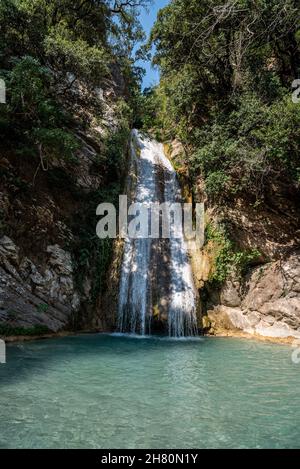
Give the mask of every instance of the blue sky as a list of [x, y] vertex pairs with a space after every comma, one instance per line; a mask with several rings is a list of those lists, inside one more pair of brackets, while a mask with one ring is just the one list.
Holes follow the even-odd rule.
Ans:
[[[169, 3], [169, 0], [154, 0], [149, 12], [147, 12], [143, 9], [142, 9], [140, 17], [141, 22], [144, 29], [148, 37], [154, 23], [155, 23], [158, 11]], [[142, 67], [146, 69], [146, 74], [144, 78], [143, 85], [144, 88], [154, 84], [158, 83], [159, 79], [159, 71], [152, 68], [151, 63], [145, 62], [138, 62]]]

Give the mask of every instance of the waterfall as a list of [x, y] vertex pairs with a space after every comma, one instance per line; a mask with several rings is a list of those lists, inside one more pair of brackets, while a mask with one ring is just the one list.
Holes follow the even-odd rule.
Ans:
[[[182, 226], [181, 225], [175, 235], [167, 239], [160, 239], [142, 238], [134, 239], [127, 236], [124, 242], [124, 250], [120, 282], [118, 320], [118, 331], [149, 336], [155, 328], [167, 329], [170, 337], [196, 336], [197, 330], [196, 309], [197, 297]], [[175, 170], [164, 153], [163, 146], [157, 142], [141, 136], [137, 130], [132, 132], [131, 145], [131, 160], [127, 191], [131, 201], [146, 204], [157, 202], [166, 202], [170, 203], [181, 202], [181, 193]]]

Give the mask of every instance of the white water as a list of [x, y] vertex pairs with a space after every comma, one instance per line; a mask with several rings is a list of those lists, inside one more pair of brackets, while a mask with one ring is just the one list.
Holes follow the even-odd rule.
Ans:
[[[153, 254], [154, 240], [149, 238], [143, 239], [134, 239], [127, 237], [125, 241], [119, 293], [119, 313], [118, 330], [122, 332], [145, 335], [150, 334], [153, 321], [154, 304], [162, 304], [167, 312], [166, 325], [170, 337], [195, 336], [197, 331], [196, 308], [197, 301], [193, 278], [182, 228], [181, 226], [174, 237], [172, 235], [167, 245], [160, 251], [158, 261], [158, 270], [164, 270], [168, 276], [167, 295], [160, 282], [153, 282]], [[131, 145], [131, 159], [130, 178], [135, 180], [133, 201], [148, 204], [154, 202], [181, 202], [181, 193], [175, 170], [165, 155], [162, 145], [155, 141], [141, 136], [137, 131], [133, 131]], [[156, 302], [152, 299], [156, 295]]]

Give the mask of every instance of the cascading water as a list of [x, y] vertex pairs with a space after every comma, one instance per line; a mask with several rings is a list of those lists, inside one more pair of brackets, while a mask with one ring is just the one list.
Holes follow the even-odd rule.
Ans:
[[[120, 283], [118, 321], [118, 331], [144, 335], [151, 333], [159, 323], [162, 327], [167, 324], [169, 336], [174, 337], [192, 336], [197, 334], [197, 325], [196, 312], [197, 298], [190, 264], [182, 227], [176, 230], [176, 237], [172, 236], [168, 239], [160, 239], [142, 238], [134, 239], [127, 236], [124, 245], [124, 251]], [[158, 202], [176, 203], [181, 202], [181, 193], [175, 170], [164, 153], [163, 146], [155, 141], [142, 137], [137, 131], [133, 131], [131, 143], [131, 165], [128, 183], [128, 193], [132, 202], [147, 204]]]

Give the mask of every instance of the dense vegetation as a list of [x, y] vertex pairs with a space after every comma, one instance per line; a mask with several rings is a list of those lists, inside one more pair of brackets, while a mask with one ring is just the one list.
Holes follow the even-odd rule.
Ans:
[[[177, 163], [185, 174], [195, 198], [217, 208], [235, 207], [237, 200], [243, 200], [245, 205], [257, 211], [273, 205], [272, 209], [275, 213], [285, 197], [292, 197], [294, 206], [299, 193], [300, 183], [300, 105], [292, 101], [292, 82], [300, 76], [300, 8], [298, 0], [173, 0], [168, 6], [161, 10], [152, 32], [148, 50], [155, 45], [154, 64], [160, 67], [161, 75], [160, 85], [145, 91], [140, 103], [145, 112], [141, 119], [141, 126], [152, 131], [163, 141], [177, 139], [183, 144], [183, 152]], [[232, 233], [226, 227], [228, 219], [220, 224], [208, 219], [206, 230], [206, 249], [213, 252], [214, 264], [211, 276], [212, 281], [222, 282], [233, 267], [243, 272], [249, 263], [259, 262], [263, 259], [256, 244], [241, 250], [231, 238]], [[284, 194], [280, 200], [277, 196], [280, 192]]]
[[205, 179], [206, 192], [211, 199], [219, 200], [237, 194], [248, 192], [256, 202], [262, 197], [270, 184], [284, 178], [297, 187], [299, 183], [300, 171], [300, 107], [292, 102], [292, 82], [300, 76], [300, 9], [298, 0], [228, 0], [224, 1], [204, 0], [175, 0], [160, 12], [152, 34], [152, 41], [156, 46], [155, 64], [159, 66], [162, 74], [161, 83], [156, 89], [148, 91], [144, 99], [148, 102], [147, 107], [146, 125], [162, 129], [164, 138], [179, 137], [187, 151], [191, 177], [196, 180], [200, 173]]
[[[87, 272], [94, 266], [92, 296], [96, 300], [110, 261], [111, 243], [98, 240], [95, 235], [95, 206], [102, 201], [114, 201], [120, 191], [125, 168], [124, 158], [130, 129], [135, 126], [153, 130], [162, 141], [178, 138], [185, 149], [182, 164], [194, 196], [218, 205], [232, 204], [239, 198], [245, 198], [253, 208], [263, 206], [270, 190], [280, 184], [288, 186], [291, 193], [298, 194], [300, 179], [300, 105], [292, 102], [292, 81], [300, 76], [300, 9], [298, 0], [174, 0], [160, 12], [152, 33], [148, 49], [154, 44], [156, 48], [154, 62], [161, 69], [161, 80], [159, 85], [140, 94], [141, 69], [136, 66], [133, 53], [136, 43], [144, 37], [138, 18], [138, 6], [150, 4], [150, 0], [1, 0], [0, 5], [0, 78], [4, 78], [7, 89], [7, 105], [0, 105], [0, 136], [5, 156], [15, 153], [18, 162], [31, 161], [33, 173], [25, 179], [14, 158], [15, 172], [0, 167], [2, 179], [12, 195], [27, 191], [28, 199], [35, 197], [35, 183], [44, 172], [52, 189], [66, 187], [81, 210], [72, 227], [77, 237], [70, 248], [73, 252], [79, 289]], [[107, 131], [101, 145], [97, 142], [96, 172], [102, 174], [102, 185], [87, 193], [79, 193], [70, 166], [76, 167], [78, 151], [82, 143], [77, 131], [86, 131], [93, 140], [91, 129], [101, 123], [103, 115], [101, 99], [97, 99], [99, 90], [117, 89], [118, 77], [122, 84], [112, 104], [117, 125], [116, 132]], [[229, 264], [242, 266], [258, 255], [254, 245], [254, 252], [241, 252], [235, 249], [224, 228], [207, 226], [207, 240], [218, 246], [213, 278], [221, 282], [226, 276]], [[15, 224], [5, 225], [0, 211], [0, 233], [15, 234]], [[50, 166], [55, 159], [67, 164], [60, 168]]]
[[104, 0], [71, 0], [2, 0], [0, 6], [0, 78], [5, 79], [7, 90], [7, 106], [0, 107], [0, 131], [1, 139], [11, 139], [22, 144], [22, 152], [26, 149], [37, 154], [43, 167], [47, 158], [56, 154], [70, 159], [79, 144], [69, 132], [74, 114], [74, 95], [70, 97], [70, 92], [90, 90], [94, 87], [111, 86], [113, 69], [117, 67], [118, 71], [126, 81], [128, 99], [138, 84], [139, 70], [135, 68], [132, 53], [135, 42], [142, 38], [142, 31], [137, 20], [136, 6], [148, 1], [123, 2]]
[[[2, 142], [0, 152], [0, 192], [5, 195], [8, 205], [0, 206], [0, 234], [12, 237], [28, 255], [42, 256], [47, 245], [57, 243], [72, 253], [73, 257], [76, 286], [81, 293], [87, 276], [92, 278], [90, 301], [94, 304], [104, 287], [112, 252], [112, 240], [99, 240], [95, 235], [97, 205], [104, 201], [113, 201], [121, 191], [129, 133], [132, 125], [142, 72], [135, 64], [134, 49], [144, 35], [138, 19], [139, 8], [148, 4], [150, 0], [0, 0], [0, 77], [6, 84], [6, 104], [0, 104], [0, 137]], [[77, 180], [83, 145], [90, 145], [94, 152], [91, 170], [98, 178], [94, 186], [84, 189], [78, 187]], [[110, 111], [111, 128], [105, 120], [105, 112]], [[74, 323], [81, 320], [75, 317]]]

